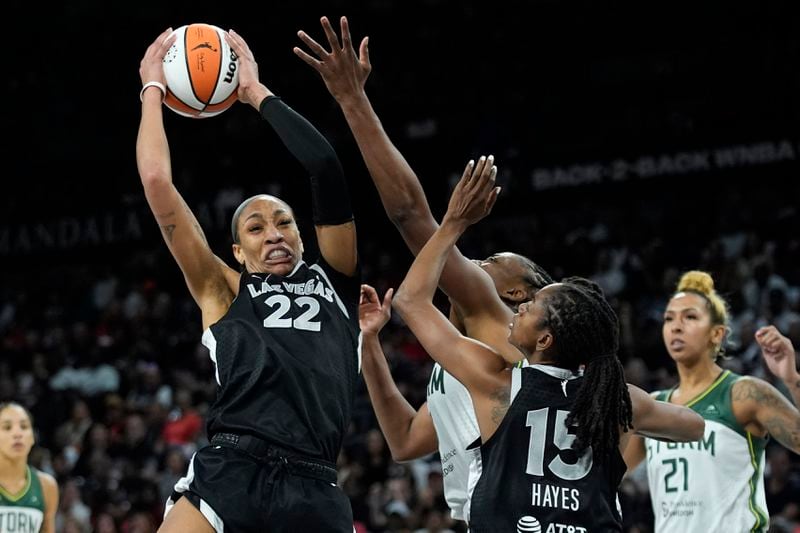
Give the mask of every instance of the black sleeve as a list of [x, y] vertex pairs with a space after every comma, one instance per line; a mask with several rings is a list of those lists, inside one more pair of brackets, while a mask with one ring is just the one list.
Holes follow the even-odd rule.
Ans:
[[269, 96], [260, 103], [260, 113], [276, 132], [292, 155], [298, 160], [310, 175], [314, 225], [337, 225], [354, 220], [348, 192], [341, 165], [334, 149], [321, 133], [307, 120], [283, 102], [279, 97]]

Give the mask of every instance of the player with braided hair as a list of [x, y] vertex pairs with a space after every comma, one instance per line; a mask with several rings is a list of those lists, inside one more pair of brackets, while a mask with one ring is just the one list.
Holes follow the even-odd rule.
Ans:
[[576, 277], [541, 288], [530, 301], [521, 304], [510, 325], [509, 341], [528, 359], [529, 367], [509, 369], [498, 360], [490, 346], [462, 335], [431, 301], [447, 255], [468, 226], [489, 214], [500, 190], [495, 185], [496, 168], [490, 158], [481, 158], [476, 165], [471, 160], [454, 190], [442, 223], [414, 261], [394, 300], [394, 306], [430, 355], [468, 389], [473, 399], [482, 441], [480, 473], [471, 501], [470, 530], [474, 532], [524, 530], [549, 529], [621, 531], [621, 519], [616, 504], [616, 491], [625, 469], [621, 453], [633, 431], [650, 436], [679, 441], [698, 440], [705, 424], [700, 416], [687, 408], [655, 401], [642, 390], [626, 384], [618, 356], [618, 319], [596, 284]]
[[768, 369], [783, 382], [794, 401], [794, 405], [772, 385], [758, 378], [738, 375], [721, 367], [717, 360], [724, 351], [724, 342], [728, 329], [728, 310], [725, 300], [716, 292], [711, 274], [701, 271], [684, 272], [665, 310], [662, 334], [667, 351], [677, 364], [679, 383], [671, 389], [652, 393], [655, 398], [674, 405], [686, 405], [706, 419], [704, 438], [685, 446], [670, 446], [652, 440], [635, 437], [624, 454], [630, 471], [647, 457], [648, 480], [655, 518], [655, 532], [716, 531], [742, 531], [767, 532], [769, 525], [764, 486], [764, 451], [769, 434], [789, 450], [800, 453], [800, 380], [797, 368], [796, 355], [791, 341], [772, 326], [760, 328], [755, 335]]
[[[546, 306], [547, 316], [543, 325], [548, 326], [559, 341], [559, 366], [575, 371], [586, 361], [587, 354], [596, 353], [600, 354], [590, 358], [583, 373], [585, 383], [592, 384], [579, 389], [566, 423], [570, 426], [577, 425], [575, 448], [581, 450], [591, 445], [595, 451], [605, 455], [619, 443], [619, 426], [626, 431], [632, 428], [632, 406], [622, 366], [616, 354], [618, 350], [617, 317], [596, 283], [581, 277], [569, 277], [561, 281], [562, 288], [548, 299]], [[569, 327], [580, 322], [584, 327]], [[597, 390], [605, 391], [602, 395], [595, 394]]]

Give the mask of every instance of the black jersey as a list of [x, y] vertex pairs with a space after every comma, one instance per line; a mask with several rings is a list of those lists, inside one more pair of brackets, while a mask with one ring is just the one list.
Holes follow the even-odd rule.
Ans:
[[583, 378], [562, 369], [535, 365], [529, 367], [512, 369], [512, 404], [495, 434], [481, 446], [481, 473], [472, 497], [470, 530], [477, 533], [518, 531], [565, 532], [583, 533], [588, 532], [622, 531], [621, 517], [616, 504], [616, 492], [626, 468], [617, 449], [608, 457], [593, 456], [590, 448], [580, 455], [571, 449], [575, 431], [564, 424]]
[[358, 306], [360, 294], [360, 276], [346, 277], [321, 260], [312, 266], [301, 261], [289, 276], [242, 273], [238, 295], [224, 317], [204, 332], [203, 341], [216, 365], [217, 395], [208, 415], [208, 437], [220, 432], [250, 434], [303, 455], [335, 463], [346, 428], [350, 420], [359, 371], [359, 335]]

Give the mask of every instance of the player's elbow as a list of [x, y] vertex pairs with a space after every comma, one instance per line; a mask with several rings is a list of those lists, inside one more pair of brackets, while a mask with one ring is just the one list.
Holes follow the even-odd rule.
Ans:
[[162, 169], [159, 165], [152, 165], [140, 164], [139, 171], [142, 185], [146, 191], [155, 191], [170, 184], [171, 180], [169, 174]]
[[405, 463], [413, 461], [427, 455], [422, 449], [422, 444], [414, 441], [414, 439], [409, 437], [405, 442], [397, 443], [393, 446], [389, 445], [390, 450], [393, 460], [398, 463]]
[[409, 312], [413, 309], [414, 304], [414, 300], [409, 294], [409, 292], [405, 286], [405, 283], [402, 283], [396, 292], [392, 300], [392, 307], [397, 311], [401, 318], [405, 318]]
[[438, 225], [427, 206], [423, 197], [422, 204], [415, 198], [409, 196], [384, 207], [390, 220], [410, 246], [415, 255], [436, 230]]
[[418, 458], [414, 456], [414, 455], [410, 449], [406, 448], [390, 448], [393, 461], [397, 463], [406, 463]]

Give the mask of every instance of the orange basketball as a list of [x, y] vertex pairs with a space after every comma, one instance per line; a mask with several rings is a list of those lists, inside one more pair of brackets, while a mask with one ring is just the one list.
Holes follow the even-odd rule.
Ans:
[[238, 77], [238, 58], [225, 40], [223, 30], [213, 25], [200, 23], [195, 23], [179, 27], [172, 33], [178, 37], [163, 58], [163, 65], [167, 88], [167, 92], [164, 102], [168, 108], [183, 116], [195, 118], [204, 118], [217, 115], [228, 109], [237, 99]]

